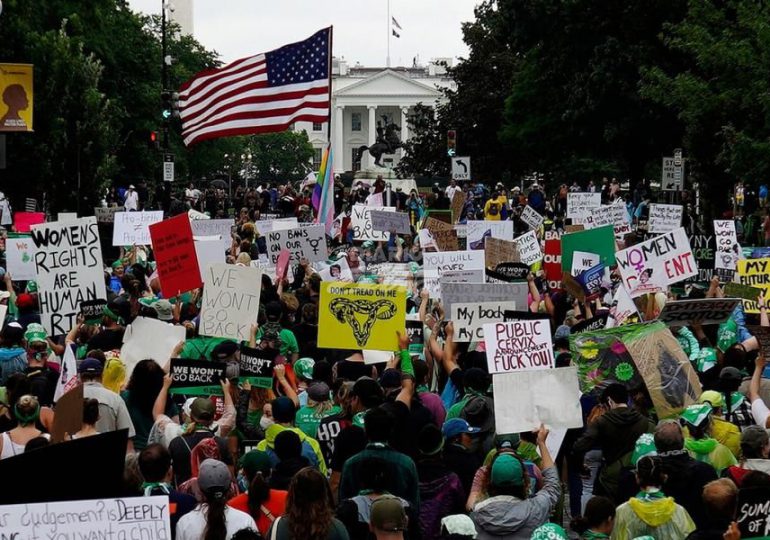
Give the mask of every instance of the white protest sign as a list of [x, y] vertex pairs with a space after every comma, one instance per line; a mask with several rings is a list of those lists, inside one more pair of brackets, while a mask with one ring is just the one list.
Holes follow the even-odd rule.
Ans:
[[392, 231], [398, 234], [411, 234], [409, 214], [403, 212], [387, 211], [378, 209], [370, 210], [370, 215], [372, 223], [373, 231], [387, 233]]
[[423, 253], [424, 282], [424, 286], [429, 292], [432, 297], [439, 298], [441, 294], [439, 279], [441, 275], [448, 271], [458, 271], [471, 270], [476, 271], [479, 278], [479, 282], [483, 282], [485, 278], [485, 259], [483, 251], [450, 251], [452, 252]]
[[665, 233], [673, 231], [681, 226], [682, 214], [683, 209], [681, 205], [661, 204], [651, 203], [649, 207], [648, 232], [653, 233]]
[[354, 278], [349, 266], [347, 259], [343, 256], [337, 260], [324, 263], [319, 263], [320, 267], [318, 273], [323, 281], [353, 282]]
[[614, 236], [621, 238], [632, 231], [628, 212], [624, 204], [618, 202], [611, 205], [604, 205], [592, 209], [590, 214], [584, 221], [585, 227], [588, 229], [611, 225], [614, 227]]
[[199, 335], [206, 336], [228, 338], [238, 341], [249, 341], [251, 325], [256, 323], [259, 310], [259, 301], [261, 289], [261, 270], [249, 267], [224, 264], [212, 264], [204, 271], [204, 287], [200, 320]]
[[494, 402], [496, 430], [500, 433], [516, 433], [533, 430], [539, 427], [541, 423], [550, 428], [575, 428], [583, 426], [577, 367], [566, 367], [544, 370], [494, 374], [493, 379]]
[[221, 237], [217, 236], [211, 237], [202, 237], [194, 238], [195, 249], [199, 268], [201, 272], [205, 272], [209, 264], [221, 263], [225, 263], [225, 252], [222, 248]]
[[85, 500], [4, 505], [0, 514], [0, 538], [8, 540], [30, 540], [46, 538], [55, 538], [59, 540], [110, 538], [111, 539], [144, 539], [171, 540], [169, 501], [168, 495], [159, 496]]
[[367, 273], [373, 275], [377, 276], [378, 283], [382, 284], [397, 285], [410, 287], [410, 278], [413, 274], [409, 263], [376, 263], [367, 265]]
[[567, 194], [567, 212], [566, 217], [575, 220], [581, 220], [592, 214], [592, 210], [601, 206], [601, 193], [579, 192]]
[[469, 250], [484, 250], [484, 239], [488, 237], [501, 239], [509, 241], [513, 239], [514, 229], [512, 221], [468, 221], [466, 225], [466, 237], [467, 245]]
[[131, 373], [135, 365], [140, 361], [147, 358], [151, 358], [157, 361], [160, 365], [164, 365], [170, 357], [172, 352], [178, 343], [186, 339], [186, 330], [184, 326], [171, 324], [155, 319], [143, 317], [137, 317], [126, 329], [124, 334], [120, 357], [122, 362], [126, 365], [127, 376]]
[[532, 229], [537, 229], [541, 226], [544, 221], [544, 217], [538, 212], [530, 206], [526, 205], [522, 211], [520, 219]]
[[369, 365], [374, 364], [386, 363], [390, 361], [393, 357], [394, 353], [390, 351], [366, 350], [362, 350], [362, 354], [365, 364]]
[[207, 220], [211, 219], [209, 215], [193, 209], [189, 209], [191, 210], [188, 210], [188, 215], [191, 221], [194, 220]]
[[36, 277], [39, 288], [38, 300], [40, 305], [42, 323], [50, 336], [66, 335], [74, 324], [82, 302], [99, 299], [106, 300], [106, 295], [100, 238], [96, 218], [92, 216], [62, 223], [58, 222], [35, 225], [31, 227], [32, 240], [36, 249], [34, 256]]
[[232, 241], [231, 235], [233, 224], [233, 219], [203, 219], [191, 220], [191, 228], [194, 237], [210, 237], [215, 236], [219, 237], [222, 245], [223, 252], [231, 247]]
[[455, 331], [455, 342], [483, 341], [484, 337], [483, 326], [487, 324], [503, 321], [505, 311], [513, 311], [517, 310], [515, 301], [500, 302], [453, 303], [451, 319], [454, 323]]
[[597, 254], [581, 251], [575, 251], [573, 255], [571, 273], [572, 276], [577, 276], [584, 271], [589, 269], [599, 264], [600, 262], [600, 256]]
[[149, 229], [150, 225], [163, 221], [163, 211], [144, 211], [142, 212], [119, 212], [114, 214], [114, 225], [112, 243], [113, 246], [151, 245], [151, 241]]
[[60, 222], [77, 220], [78, 218], [77, 213], [75, 212], [59, 212], [57, 216], [57, 221]]
[[489, 373], [514, 372], [552, 368], [554, 363], [553, 348], [551, 337], [550, 321], [541, 319], [510, 322], [502, 322], [485, 324], [483, 328]]
[[309, 262], [322, 262], [328, 258], [328, 254], [325, 236], [325, 224], [317, 224], [285, 230], [274, 230], [267, 234], [266, 239], [268, 255], [271, 265], [275, 265], [282, 250], [288, 250], [290, 254], [290, 264], [298, 264], [302, 258], [306, 258]]
[[379, 192], [377, 193], [373, 193], [367, 196], [366, 203], [367, 206], [376, 207], [383, 207], [384, 205], [383, 196], [383, 192]]
[[515, 239], [514, 239], [520, 258], [521, 263], [531, 266], [542, 259], [543, 255], [541, 249], [540, 244], [534, 231], [530, 231], [525, 234]]
[[31, 237], [25, 236], [26, 237], [6, 238], [6, 268], [14, 281], [27, 281], [36, 279], [36, 269], [34, 259], [36, 248], [34, 243]]
[[668, 286], [698, 274], [697, 265], [690, 246], [688, 238], [683, 227], [674, 231], [651, 239], [620, 251], [616, 253], [616, 259], [623, 283], [632, 298], [651, 292], [656, 292]]
[[608, 319], [605, 325], [605, 329], [621, 326], [631, 317], [639, 313], [633, 300], [621, 282], [618, 287], [613, 298], [613, 301], [610, 307]]
[[440, 251], [430, 230], [426, 229], [420, 229], [418, 232], [419, 243], [422, 250], [435, 249], [433, 250]]
[[116, 213], [123, 212], [125, 208], [115, 206], [117, 207], [94, 207], [94, 214], [96, 218], [98, 223], [114, 223], [114, 217]]
[[448, 282], [443, 274], [440, 280], [441, 296], [446, 316], [452, 316], [454, 303], [494, 303], [513, 302], [519, 307], [527, 305], [528, 283], [462, 283]]
[[286, 230], [300, 227], [296, 217], [290, 217], [288, 218], [282, 218], [267, 220], [259, 220], [255, 222], [255, 227], [260, 235], [264, 236], [273, 231]]
[[395, 207], [379, 207], [360, 205], [353, 205], [351, 212], [351, 219], [350, 226], [353, 231], [353, 240], [364, 241], [370, 240], [375, 241], [386, 241], [388, 238], [388, 234], [383, 232], [374, 230], [371, 219], [371, 211], [374, 210], [389, 212], [395, 212]]
[[735, 271], [739, 257], [739, 250], [735, 224], [734, 220], [714, 220], [715, 241], [716, 245], [715, 260], [714, 267], [718, 269], [730, 270]]

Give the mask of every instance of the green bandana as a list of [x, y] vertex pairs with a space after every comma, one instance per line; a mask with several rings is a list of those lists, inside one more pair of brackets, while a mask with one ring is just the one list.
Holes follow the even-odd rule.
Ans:
[[531, 536], [531, 540], [569, 540], [566, 531], [559, 525], [552, 523], [545, 523], [533, 531]]

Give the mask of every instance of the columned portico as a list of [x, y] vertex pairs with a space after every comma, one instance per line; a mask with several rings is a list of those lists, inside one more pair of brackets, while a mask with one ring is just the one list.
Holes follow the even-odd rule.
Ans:
[[335, 108], [334, 129], [333, 150], [333, 169], [336, 174], [344, 170], [344, 148], [343, 144], [344, 116], [344, 105], [336, 105]]

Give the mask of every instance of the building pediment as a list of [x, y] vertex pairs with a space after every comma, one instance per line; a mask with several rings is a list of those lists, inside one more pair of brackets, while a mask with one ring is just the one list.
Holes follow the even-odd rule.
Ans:
[[340, 88], [334, 88], [334, 97], [372, 97], [403, 96], [416, 97], [431, 101], [439, 99], [442, 94], [437, 88], [386, 69], [372, 76]]

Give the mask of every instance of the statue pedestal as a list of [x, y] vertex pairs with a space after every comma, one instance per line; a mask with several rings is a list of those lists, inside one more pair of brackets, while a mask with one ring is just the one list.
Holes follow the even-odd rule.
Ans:
[[381, 175], [384, 180], [393, 180], [398, 178], [394, 170], [390, 168], [384, 167], [371, 166], [355, 172], [354, 175], [354, 180], [375, 180]]

